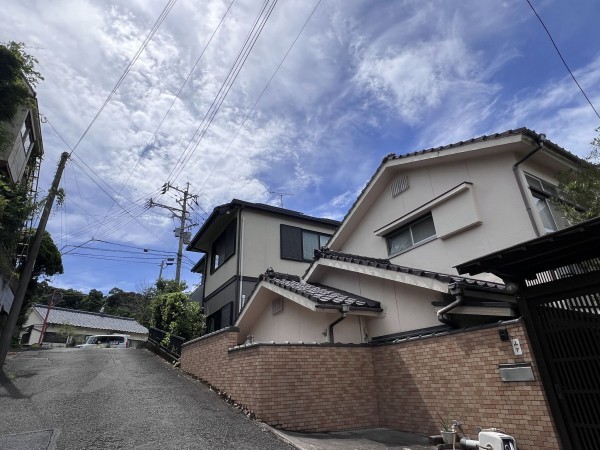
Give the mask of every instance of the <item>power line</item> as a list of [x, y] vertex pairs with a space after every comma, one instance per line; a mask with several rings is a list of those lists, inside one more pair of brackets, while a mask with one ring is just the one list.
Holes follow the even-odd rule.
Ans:
[[[128, 257], [123, 257], [113, 258], [100, 256], [91, 254], [79, 253], [71, 253], [67, 254], [63, 254], [62, 256], [75, 256], [80, 257], [97, 260], [113, 261], [118, 262], [123, 262], [139, 264], [150, 264], [155, 265], [158, 263], [154, 261], [146, 261], [142, 260], [134, 261], [123, 261]], [[164, 258], [153, 258], [159, 260]]]
[[[176, 102], [179, 98], [181, 93], [199, 64], [208, 47], [209, 46], [231, 8], [235, 0], [232, 0], [229, 6], [211, 35], [209, 39], [183, 83], [176, 94], [149, 141], [144, 148], [125, 181], [122, 185], [119, 191], [119, 195], [120, 195], [138, 166], [143, 157], [145, 156], [152, 143], [156, 138], [159, 131]], [[113, 203], [106, 214], [107, 216], [112, 209]]]
[[98, 242], [116, 246], [129, 248], [141, 250], [146, 250], [154, 252], [175, 253], [162, 250], [152, 249], [145, 247], [140, 247], [124, 244], [111, 242], [109, 241], [97, 239], [94, 239], [91, 241]]
[[567, 70], [571, 76], [573, 80], [591, 107], [598, 118], [600, 119], [600, 115], [583, 89], [579, 83], [563, 57], [554, 40], [551, 34], [542, 19], [537, 12], [534, 7], [529, 0], [526, 0], [532, 10], [536, 16], [546, 32], [555, 49]]
[[177, 0], [169, 0], [163, 9], [149, 33], [140, 46], [128, 64], [110, 93], [88, 126], [71, 151], [73, 154], [77, 148], [89, 131], [107, 105], [113, 97], [132, 68], [139, 58], [141, 54], [157, 31], [175, 4]]
[[[238, 76], [272, 12], [277, 2], [277, 0], [270, 4], [268, 0], [263, 5], [245, 39], [244, 43], [220, 88], [194, 134], [167, 178], [167, 182], [172, 181], [174, 182], [182, 172], [207, 132], [221, 106]], [[179, 171], [178, 166], [181, 161]]]
[[[76, 161], [72, 159], [74, 165], [80, 168], [97, 187], [115, 203], [127, 214], [130, 214], [132, 210], [127, 210], [115, 200], [112, 196], [96, 179], [103, 183], [109, 189], [113, 190], [118, 195], [122, 195], [109, 185], [84, 161], [76, 154], [74, 154], [81, 162], [82, 166]], [[47, 118], [45, 117], [46, 121], [57, 135], [70, 150], [71, 148], [63, 137]], [[155, 191], [138, 200], [144, 202], [153, 195], [156, 191]], [[133, 204], [133, 205], [141, 207], [140, 205], [124, 196], [121, 196], [126, 200]], [[87, 227], [79, 231], [80, 235], [87, 228], [91, 231], [92, 226], [88, 223]], [[142, 224], [138, 222], [145, 229], [158, 238], [153, 232], [149, 230]], [[106, 223], [106, 215], [104, 219], [98, 223]], [[142, 210], [138, 216], [142, 214], [146, 210]], [[84, 211], [82, 207], [79, 208]], [[90, 174], [94, 176], [93, 178]], [[87, 169], [88, 173], [85, 169]]]
[[320, 4], [322, 0], [319, 0], [304, 23], [297, 35], [265, 86], [250, 110], [245, 116], [242, 122], [236, 131], [236, 132], [225, 149], [220, 156], [209, 175], [205, 178], [203, 183], [199, 190], [202, 191], [207, 182], [211, 177], [220, 163], [228, 152], [242, 129], [269, 87], [279, 70], [287, 58], [297, 41]]
[[144, 250], [142, 253], [138, 251], [126, 250], [122, 250], [102, 248], [84, 245], [82, 246], [67, 245], [66, 247], [76, 247], [80, 249], [90, 250], [102, 252], [119, 253], [131, 254], [142, 255], [146, 256], [147, 255], [154, 255], [159, 254], [160, 257], [163, 258], [169, 255], [176, 255], [176, 252], [168, 252], [164, 251], [152, 252]]

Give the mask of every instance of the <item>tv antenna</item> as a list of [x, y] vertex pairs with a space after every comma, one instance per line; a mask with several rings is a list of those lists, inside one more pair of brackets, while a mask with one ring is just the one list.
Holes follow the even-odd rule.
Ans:
[[295, 194], [272, 191], [269, 191], [270, 194], [279, 196], [280, 202], [280, 207], [282, 208], [284, 207], [283, 200], [283, 196], [291, 196]]

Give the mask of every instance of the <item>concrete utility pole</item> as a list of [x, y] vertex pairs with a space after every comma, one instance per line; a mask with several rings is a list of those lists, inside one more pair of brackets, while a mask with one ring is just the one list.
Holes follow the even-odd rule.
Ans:
[[64, 168], [69, 157], [69, 153], [63, 152], [53, 181], [43, 209], [33, 242], [27, 255], [27, 258], [20, 275], [17, 290], [15, 294], [6, 325], [0, 337], [0, 368], [2, 368], [9, 350], [11, 341], [23, 303], [25, 295], [34, 267], [35, 262], [40, 248], [43, 236], [56, 194]]
[[[183, 253], [183, 245], [185, 242], [185, 234], [187, 215], [187, 204], [189, 199], [197, 199], [197, 195], [189, 195], [189, 183], [186, 184], [185, 190], [166, 183], [162, 188], [163, 195], [168, 189], [173, 189], [181, 193], [184, 196], [176, 201], [182, 205], [181, 209], [158, 203], [157, 203], [150, 199], [148, 203], [148, 207], [161, 207], [170, 210], [174, 215], [176, 217], [180, 219], [180, 225], [179, 229], [175, 230], [179, 238], [178, 245], [176, 272], [175, 281], [180, 282], [181, 269]], [[162, 265], [161, 267], [161, 275], [162, 273]]]
[[180, 279], [183, 251], [184, 238], [185, 232], [186, 214], [188, 193], [189, 187], [189, 181], [186, 185], [186, 189], [183, 195], [184, 195], [182, 205], [182, 212], [180, 220], [179, 237], [176, 270], [176, 280], [178, 283]]
[[173, 263], [174, 258], [167, 258], [166, 260], [162, 260], [160, 264], [160, 270], [158, 279], [159, 281], [162, 280], [162, 275], [164, 267], [174, 264]]

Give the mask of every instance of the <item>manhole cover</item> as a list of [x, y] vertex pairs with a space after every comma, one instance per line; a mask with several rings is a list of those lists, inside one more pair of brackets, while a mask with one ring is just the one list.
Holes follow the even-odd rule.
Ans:
[[56, 443], [56, 439], [58, 436], [58, 430], [48, 429], [50, 430], [43, 430], [19, 433], [12, 434], [0, 435], [0, 450], [54, 450]]

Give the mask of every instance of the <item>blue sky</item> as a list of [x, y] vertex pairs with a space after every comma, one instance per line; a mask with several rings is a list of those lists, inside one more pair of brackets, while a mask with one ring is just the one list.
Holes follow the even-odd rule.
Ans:
[[[364, 0], [278, 1], [209, 128], [203, 122], [264, 2], [255, 0], [177, 1], [112, 98], [77, 147], [61, 183], [67, 194], [65, 205], [56, 208], [47, 228], [64, 255], [65, 274], [51, 280], [55, 285], [83, 290], [140, 290], [158, 277], [160, 260], [176, 250], [175, 221], [164, 208], [143, 208], [149, 198], [175, 207], [175, 190], [160, 196], [160, 187], [167, 181], [183, 188], [187, 182], [198, 199], [190, 218], [195, 232], [215, 206], [235, 198], [278, 205], [281, 198], [271, 192], [285, 193], [283, 206], [313, 215], [341, 219], [386, 154], [415, 151], [523, 126], [545, 134], [554, 142], [579, 155], [587, 154], [600, 121], [572, 80], [526, 1], [441, 0], [437, 1]], [[167, 1], [111, 1], [59, 0], [50, 2], [9, 0], [3, 3], [3, 24], [0, 41], [21, 41], [27, 44], [45, 78], [37, 87], [40, 111], [49, 121], [42, 126], [45, 152], [40, 187], [48, 189], [61, 152], [68, 150], [50, 123], [71, 148], [78, 142], [165, 7]], [[531, 0], [584, 89], [598, 110], [600, 103], [600, 7], [596, 0]], [[199, 279], [188, 270], [200, 255], [187, 252], [182, 276], [192, 287]], [[163, 275], [174, 278], [174, 267], [169, 265]], [[205, 46], [224, 15], [223, 21], [209, 45]]]

